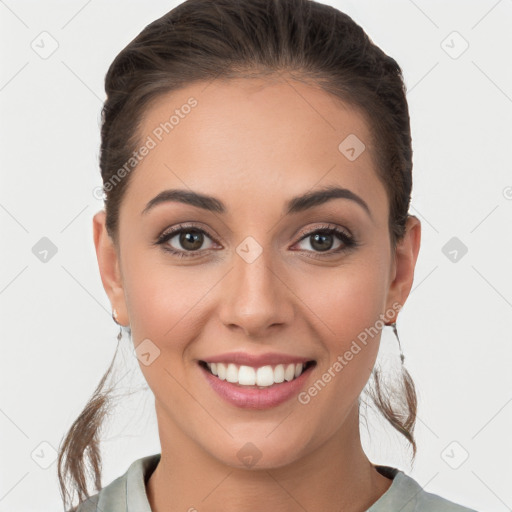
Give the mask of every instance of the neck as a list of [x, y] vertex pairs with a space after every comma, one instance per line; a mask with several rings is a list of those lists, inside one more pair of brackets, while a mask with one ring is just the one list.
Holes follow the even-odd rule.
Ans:
[[210, 456], [179, 430], [165, 429], [166, 436], [160, 435], [162, 449], [160, 462], [148, 480], [146, 489], [152, 512], [200, 511], [205, 512], [222, 510], [226, 512], [272, 510], [278, 512], [294, 512], [305, 509], [309, 512], [333, 509], [349, 512], [360, 512], [369, 508], [391, 485], [392, 481], [379, 473], [365, 455], [360, 442], [358, 408], [356, 404], [340, 430], [320, 447], [290, 464], [276, 468], [264, 469], [242, 469], [228, 466]]

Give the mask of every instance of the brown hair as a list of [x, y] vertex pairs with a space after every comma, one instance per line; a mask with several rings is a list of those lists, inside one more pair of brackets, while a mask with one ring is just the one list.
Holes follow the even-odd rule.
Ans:
[[[106, 98], [102, 112], [100, 166], [104, 187], [107, 231], [117, 248], [119, 210], [131, 173], [126, 173], [126, 164], [141, 141], [140, 127], [146, 109], [163, 94], [185, 87], [193, 82], [235, 78], [262, 77], [285, 72], [295, 79], [317, 85], [327, 92], [358, 109], [366, 120], [372, 137], [377, 173], [386, 190], [389, 200], [389, 232], [392, 249], [404, 237], [412, 186], [412, 153], [409, 114], [401, 68], [394, 59], [386, 55], [348, 15], [330, 6], [308, 0], [187, 0], [151, 23], [116, 56], [105, 77]], [[65, 507], [68, 499], [64, 475], [69, 476], [81, 502], [89, 495], [85, 475], [85, 456], [89, 458], [96, 489], [101, 489], [101, 459], [98, 433], [110, 404], [109, 390], [103, 390], [106, 379], [112, 369], [113, 361], [92, 397], [65, 437], [58, 454], [58, 476]], [[414, 461], [416, 446], [413, 434], [417, 403], [414, 384], [407, 371], [402, 369], [401, 388], [387, 396], [379, 382], [378, 370], [372, 373], [377, 383], [370, 396], [381, 413], [412, 444]]]

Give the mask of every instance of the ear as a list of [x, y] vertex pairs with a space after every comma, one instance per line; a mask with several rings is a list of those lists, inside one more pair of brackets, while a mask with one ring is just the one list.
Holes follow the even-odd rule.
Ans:
[[386, 322], [393, 323], [396, 319], [400, 311], [392, 306], [399, 302], [401, 308], [406, 301], [411, 289], [414, 277], [414, 271], [419, 251], [421, 239], [421, 223], [417, 217], [410, 215], [407, 220], [406, 225], [406, 232], [402, 240], [397, 243], [393, 264], [394, 268], [394, 275], [389, 289], [386, 306], [386, 311], [395, 311], [392, 316], [386, 316]]
[[122, 325], [129, 325], [119, 261], [118, 255], [114, 244], [108, 233], [105, 225], [106, 215], [106, 211], [102, 210], [93, 216], [93, 229], [94, 241], [96, 252], [102, 283], [111, 303], [112, 307], [116, 309], [118, 322]]

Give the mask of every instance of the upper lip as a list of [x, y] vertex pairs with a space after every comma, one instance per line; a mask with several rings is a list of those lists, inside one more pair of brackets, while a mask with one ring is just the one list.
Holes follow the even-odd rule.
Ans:
[[231, 352], [208, 357], [202, 360], [208, 363], [232, 363], [236, 365], [243, 365], [255, 367], [259, 367], [267, 365], [271, 365], [297, 363], [305, 363], [314, 360], [310, 358], [300, 357], [293, 355], [281, 353], [268, 353], [256, 355], [243, 352]]

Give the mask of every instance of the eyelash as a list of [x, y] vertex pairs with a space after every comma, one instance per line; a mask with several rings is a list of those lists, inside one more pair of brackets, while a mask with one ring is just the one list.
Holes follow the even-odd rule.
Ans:
[[[328, 256], [350, 250], [358, 246], [358, 244], [354, 238], [336, 226], [328, 224], [329, 225], [323, 225], [305, 233], [301, 233], [301, 237], [297, 243], [298, 243], [311, 236], [318, 233], [330, 235], [333, 234], [337, 235], [344, 245], [337, 249], [324, 252], [312, 251], [305, 250], [305, 252], [312, 252], [321, 257]], [[204, 234], [216, 242], [215, 238], [206, 231], [194, 225], [179, 224], [175, 228], [160, 235], [156, 240], [155, 245], [162, 245], [173, 238], [177, 235], [183, 232], [194, 231]], [[196, 257], [200, 251], [180, 251], [165, 245], [162, 249], [167, 252], [180, 258], [187, 257]]]

